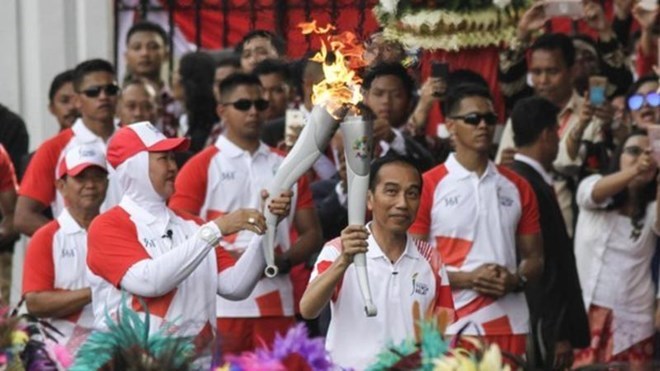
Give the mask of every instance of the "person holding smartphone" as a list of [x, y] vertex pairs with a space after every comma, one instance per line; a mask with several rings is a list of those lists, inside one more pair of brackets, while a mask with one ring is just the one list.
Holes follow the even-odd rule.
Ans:
[[645, 132], [635, 131], [618, 147], [608, 172], [591, 176], [582, 181], [577, 192], [577, 202], [580, 208], [574, 247], [582, 294], [588, 314], [591, 336], [590, 346], [586, 349], [576, 353], [574, 367], [607, 362], [628, 362], [634, 369], [649, 362], [652, 356], [654, 328], [654, 314], [657, 292], [654, 286], [649, 263], [652, 259], [660, 229], [657, 200], [660, 189], [657, 184], [658, 166], [652, 158], [649, 138]]

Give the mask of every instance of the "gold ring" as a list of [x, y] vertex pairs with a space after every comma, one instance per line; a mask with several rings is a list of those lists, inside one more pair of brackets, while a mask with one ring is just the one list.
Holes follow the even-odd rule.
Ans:
[[256, 220], [252, 217], [251, 217], [249, 218], [248, 219], [248, 223], [251, 224], [255, 224]]

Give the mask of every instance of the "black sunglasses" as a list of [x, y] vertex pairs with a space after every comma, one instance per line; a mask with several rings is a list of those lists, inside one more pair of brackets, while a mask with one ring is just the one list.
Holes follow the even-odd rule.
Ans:
[[485, 114], [477, 113], [470, 113], [465, 115], [459, 116], [451, 116], [450, 119], [458, 119], [463, 121], [467, 124], [474, 126], [478, 126], [483, 120], [487, 125], [491, 126], [497, 124], [497, 117], [494, 113], [490, 112]]
[[109, 84], [107, 85], [97, 86], [93, 86], [86, 89], [82, 90], [82, 93], [86, 96], [90, 98], [94, 98], [98, 97], [103, 90], [107, 96], [116, 96], [119, 92], [120, 89], [118, 85], [114, 84]]
[[224, 106], [231, 105], [236, 109], [242, 111], [246, 111], [250, 110], [253, 105], [254, 105], [257, 111], [265, 111], [269, 106], [269, 101], [262, 99], [258, 99], [253, 101], [248, 99], [240, 99], [234, 102], [223, 103]]

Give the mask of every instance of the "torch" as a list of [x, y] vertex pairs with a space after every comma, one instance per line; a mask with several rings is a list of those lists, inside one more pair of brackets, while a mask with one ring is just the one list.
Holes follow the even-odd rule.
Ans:
[[[346, 117], [340, 126], [343, 136], [347, 176], [348, 210], [348, 225], [365, 225], [366, 199], [369, 181], [371, 149], [373, 141], [373, 123], [363, 121], [361, 116], [351, 116]], [[372, 317], [377, 315], [377, 309], [373, 301], [368, 279], [365, 253], [361, 253], [354, 256], [354, 261], [359, 287], [364, 301], [366, 316]]]
[[[269, 197], [266, 202], [267, 205], [272, 198], [284, 191], [289, 190], [293, 185], [305, 172], [311, 168], [325, 150], [338, 125], [346, 110], [335, 111], [336, 119], [322, 106], [314, 106], [309, 121], [304, 127], [299, 137], [289, 153], [285, 158], [277, 171], [268, 191]], [[278, 274], [278, 269], [274, 262], [274, 250], [277, 222], [277, 217], [266, 209], [264, 212], [267, 228], [263, 244], [264, 254], [266, 261], [265, 276], [272, 278]]]

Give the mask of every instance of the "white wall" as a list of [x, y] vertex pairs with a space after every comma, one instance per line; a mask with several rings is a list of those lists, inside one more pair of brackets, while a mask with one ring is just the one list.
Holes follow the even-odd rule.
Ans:
[[112, 0], [0, 0], [0, 49], [5, 53], [0, 59], [0, 102], [22, 116], [27, 125], [30, 136], [30, 150], [34, 150], [44, 140], [55, 134], [58, 127], [56, 121], [47, 110], [48, 98], [48, 88], [53, 77], [58, 73], [73, 67], [82, 60], [93, 58], [104, 58], [112, 61], [113, 55], [114, 16]]

